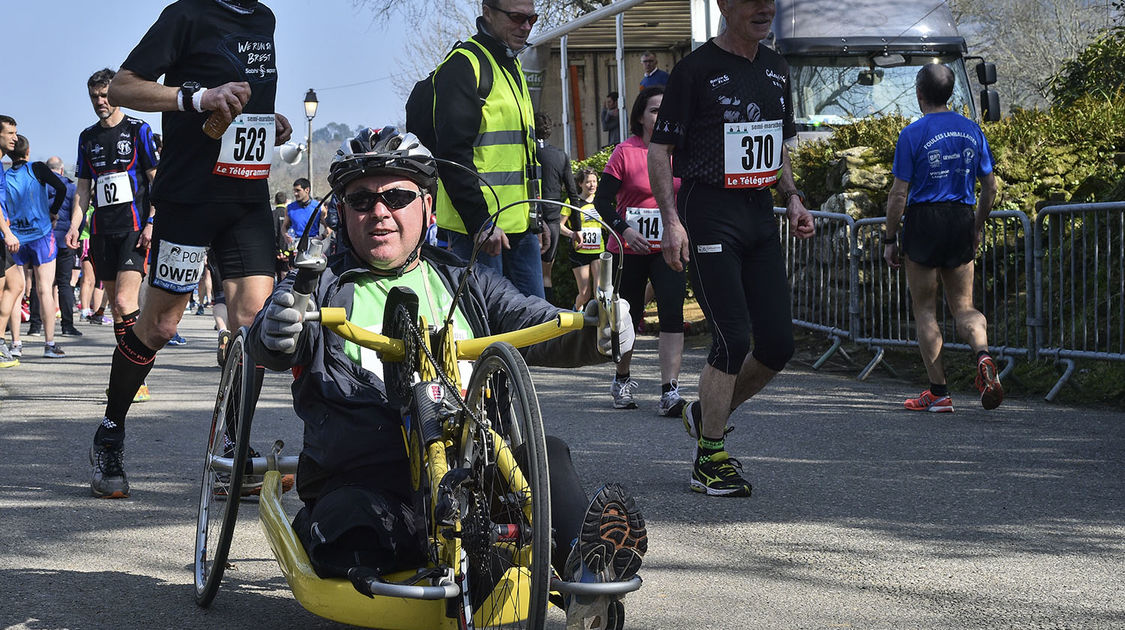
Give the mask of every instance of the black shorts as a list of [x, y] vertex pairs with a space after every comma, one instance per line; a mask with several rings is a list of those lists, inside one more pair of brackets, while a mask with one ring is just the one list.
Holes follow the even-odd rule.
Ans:
[[553, 262], [556, 255], [559, 244], [560, 229], [561, 217], [553, 221], [548, 221], [544, 223], [544, 227], [550, 235], [550, 244], [547, 250], [540, 255], [543, 262]]
[[794, 352], [794, 341], [791, 314], [791, 297], [777, 222], [769, 192], [719, 188], [686, 180], [679, 190], [677, 202], [679, 216], [688, 233], [691, 250], [690, 268], [695, 294], [712, 331], [712, 346], [708, 359], [709, 365], [728, 374], [738, 374], [749, 351], [752, 334], [754, 358], [771, 370], [781, 371]]
[[599, 259], [600, 254], [588, 254], [571, 251], [568, 258], [573, 268], [576, 268], [586, 266]]
[[9, 268], [15, 265], [14, 260], [6, 245], [0, 238], [0, 275], [4, 274]]
[[206, 259], [211, 256], [225, 280], [254, 276], [273, 277], [275, 256], [273, 216], [268, 200], [251, 203], [213, 203], [202, 205], [190, 205], [162, 202], [156, 204], [157, 213], [149, 258], [151, 270], [148, 284], [172, 293], [189, 294], [196, 288]]
[[[683, 306], [686, 295], [686, 273], [682, 271], [677, 272], [668, 266], [660, 252], [646, 254], [625, 254], [618, 289], [621, 296], [629, 303], [630, 313], [634, 326], [638, 325], [644, 314], [644, 296], [647, 283], [651, 280], [657, 304], [659, 332], [674, 333], [683, 333]], [[615, 254], [613, 263], [615, 272], [620, 254]]]
[[98, 234], [91, 235], [89, 242], [89, 257], [94, 267], [95, 277], [98, 281], [107, 282], [116, 282], [118, 273], [128, 271], [134, 271], [142, 274], [146, 274], [146, 258], [147, 250], [137, 248], [141, 232], [136, 231], [127, 233], [106, 235]]
[[975, 209], [971, 205], [949, 202], [914, 204], [907, 206], [903, 219], [902, 242], [902, 252], [912, 261], [925, 267], [954, 269], [972, 261], [975, 257], [974, 244]]

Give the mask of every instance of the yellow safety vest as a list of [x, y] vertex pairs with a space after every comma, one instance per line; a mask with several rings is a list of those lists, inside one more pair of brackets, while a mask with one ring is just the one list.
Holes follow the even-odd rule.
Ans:
[[[497, 63], [485, 46], [471, 38], [465, 43], [479, 47], [491, 66], [493, 78], [492, 87], [482, 107], [481, 123], [473, 149], [473, 166], [492, 189], [481, 183], [481, 189], [490, 215], [510, 203], [528, 198], [528, 167], [537, 165], [529, 162], [535, 159], [531, 149], [534, 145], [534, 119], [531, 99], [518, 59], [515, 64], [520, 76], [514, 77]], [[466, 235], [467, 230], [443, 184], [439, 182], [436, 206], [437, 225]], [[499, 216], [498, 226], [507, 233], [521, 233], [528, 230], [529, 208], [527, 204], [520, 204], [506, 210]], [[459, 47], [451, 52], [447, 60], [454, 54], [462, 54], [470, 61], [479, 84], [480, 69], [478, 56]]]

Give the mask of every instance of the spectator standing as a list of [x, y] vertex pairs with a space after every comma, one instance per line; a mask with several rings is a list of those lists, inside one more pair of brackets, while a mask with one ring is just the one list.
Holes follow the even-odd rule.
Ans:
[[601, 121], [602, 129], [607, 135], [607, 146], [615, 145], [620, 143], [620, 121], [618, 109], [619, 105], [618, 100], [620, 95], [615, 91], [609, 93], [605, 99], [601, 113]]
[[315, 238], [319, 237], [321, 231], [320, 227], [323, 220], [323, 209], [316, 217], [312, 217], [318, 203], [310, 195], [311, 184], [307, 178], [299, 178], [293, 182], [293, 191], [295, 200], [287, 205], [285, 218], [282, 227], [288, 241], [290, 250], [294, 249], [297, 241], [303, 234], [307, 224], [311, 220], [316, 221], [316, 227], [310, 233], [310, 237]]
[[[927, 64], [916, 75], [916, 95], [923, 117], [907, 126], [899, 135], [893, 165], [894, 180], [888, 199], [884, 257], [892, 268], [899, 268], [903, 254], [921, 355], [930, 381], [929, 389], [903, 403], [906, 410], [952, 413], [953, 406], [944, 371], [941, 331], [937, 321], [937, 292], [939, 279], [958, 331], [974, 350], [977, 369], [976, 383], [984, 409], [996, 409], [1004, 398], [994, 361], [988, 351], [986, 317], [973, 306], [974, 260], [997, 189], [989, 145], [979, 125], [947, 107], [954, 87], [954, 72], [942, 64]], [[983, 185], [978, 205], [975, 193], [976, 179]], [[897, 244], [901, 220], [901, 253]]]
[[669, 74], [665, 71], [659, 68], [656, 56], [652, 51], [645, 51], [641, 56], [641, 62], [644, 70], [644, 74], [640, 82], [639, 89], [642, 90], [649, 87], [665, 87], [668, 82]]
[[[484, 0], [476, 34], [448, 55], [433, 75], [435, 156], [461, 165], [469, 170], [439, 164], [440, 182], [436, 202], [437, 225], [449, 233], [452, 252], [467, 260], [477, 242], [482, 243], [477, 262], [507, 276], [524, 294], [544, 297], [540, 259], [543, 246], [539, 223], [531, 220], [536, 208], [519, 204], [492, 218], [502, 206], [537, 195], [539, 175], [535, 154], [534, 123], [531, 96], [517, 55], [526, 48], [528, 35], [538, 18], [532, 0]], [[483, 100], [477, 93], [484, 76], [490, 77], [491, 89]], [[490, 186], [485, 186], [473, 173], [477, 174]]]
[[[537, 159], [542, 169], [542, 198], [546, 200], [560, 201], [575, 204], [580, 202], [579, 195], [575, 185], [569, 156], [561, 149], [546, 142], [551, 135], [552, 119], [545, 113], [535, 113], [535, 122]], [[553, 264], [561, 237], [571, 239], [572, 233], [562, 222], [561, 206], [551, 204], [542, 204], [538, 214], [549, 241], [546, 250], [541, 254], [543, 283], [545, 298], [550, 302], [555, 301], [551, 276]]]

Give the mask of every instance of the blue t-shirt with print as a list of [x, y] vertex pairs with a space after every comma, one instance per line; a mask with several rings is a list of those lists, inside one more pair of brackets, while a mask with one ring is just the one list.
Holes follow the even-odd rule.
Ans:
[[[292, 202], [287, 206], [286, 210], [290, 223], [289, 234], [296, 239], [302, 235], [311, 216], [317, 205], [316, 201], [310, 198], [309, 202], [305, 206], [297, 201]], [[316, 236], [319, 231], [313, 231], [310, 236]]]
[[910, 183], [908, 204], [946, 202], [952, 202], [975, 205], [975, 184], [977, 179], [993, 172], [993, 159], [986, 139], [979, 125], [956, 112], [948, 111], [927, 114], [904, 128], [899, 137], [894, 157], [893, 170], [894, 177]]

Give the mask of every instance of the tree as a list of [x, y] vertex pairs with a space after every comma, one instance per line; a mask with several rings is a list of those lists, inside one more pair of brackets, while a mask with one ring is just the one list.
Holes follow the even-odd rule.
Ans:
[[1050, 94], [1051, 80], [1060, 70], [1065, 62], [1074, 58], [1121, 15], [1121, 8], [1112, 0], [947, 0], [966, 38], [970, 51], [996, 63], [1000, 77], [999, 86], [1008, 105], [1027, 108], [1046, 106]]
[[[1052, 99], [1055, 104], [1066, 106], [1072, 104], [1087, 95], [1105, 99], [1118, 97], [1125, 83], [1125, 21], [1118, 19], [1114, 26], [1106, 30], [1074, 59], [1065, 62], [1059, 72], [1051, 79], [1050, 88]], [[1125, 0], [1119, 0], [1113, 4], [1119, 10], [1125, 7]]]

